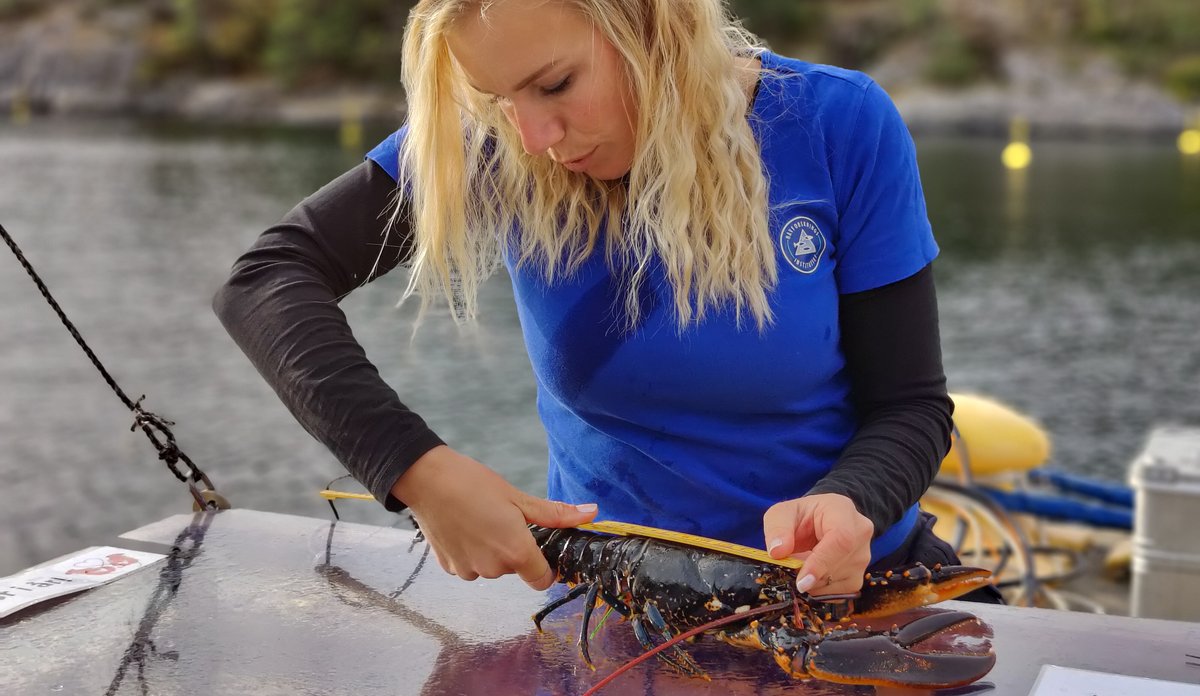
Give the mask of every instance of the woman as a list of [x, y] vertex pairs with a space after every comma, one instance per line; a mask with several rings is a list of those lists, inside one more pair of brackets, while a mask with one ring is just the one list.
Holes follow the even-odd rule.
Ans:
[[[937, 252], [927, 220], [911, 139], [886, 94], [862, 74], [789, 60], [758, 48], [725, 14], [720, 0], [421, 0], [410, 16], [404, 47], [408, 123], [357, 167], [303, 202], [241, 258], [214, 302], [222, 321], [305, 427], [390, 509], [412, 508], [444, 569], [468, 580], [514, 573], [540, 590], [555, 580], [525, 525], [571, 526], [600, 517], [659, 526], [767, 548], [774, 557], [806, 557], [797, 588], [822, 594], [857, 591], [867, 566], [954, 560], [915, 507], [948, 448], [951, 410], [942, 370], [930, 263]], [[345, 293], [403, 262], [413, 267], [409, 293], [446, 297], [459, 316], [472, 317], [479, 283], [502, 261], [511, 275], [550, 446], [549, 490], [556, 503], [529, 497], [482, 464], [449, 448], [379, 380], [334, 303]]]

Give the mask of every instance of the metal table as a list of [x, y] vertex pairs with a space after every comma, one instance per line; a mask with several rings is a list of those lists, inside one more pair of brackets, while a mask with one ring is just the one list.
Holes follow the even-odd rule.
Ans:
[[[167, 559], [111, 584], [0, 619], [0, 690], [5, 694], [580, 694], [640, 651], [627, 626], [611, 620], [593, 642], [594, 673], [581, 663], [575, 643], [580, 610], [578, 602], [552, 616], [543, 635], [536, 632], [529, 617], [547, 601], [514, 578], [466, 583], [443, 573], [426, 546], [409, 531], [244, 510], [212, 514], [178, 515], [128, 533], [115, 545], [169, 554]], [[986, 678], [994, 694], [1028, 694], [1043, 664], [1200, 684], [1200, 670], [1186, 654], [1200, 651], [1200, 624], [948, 602], [942, 606], [974, 612], [992, 628], [997, 664]], [[766, 653], [737, 649], [707, 639], [686, 648], [713, 678], [711, 682], [681, 677], [652, 659], [605, 687], [603, 694], [880, 694], [894, 691], [789, 679]]]

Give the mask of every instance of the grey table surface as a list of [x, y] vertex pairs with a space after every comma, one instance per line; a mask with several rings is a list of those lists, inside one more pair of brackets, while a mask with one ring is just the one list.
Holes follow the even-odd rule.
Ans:
[[[627, 627], [612, 621], [593, 640], [594, 672], [582, 664], [574, 641], [580, 615], [579, 602], [553, 615], [542, 635], [535, 631], [529, 617], [547, 601], [514, 578], [468, 583], [443, 573], [426, 546], [410, 531], [245, 510], [173, 516], [122, 535], [113, 545], [168, 554], [168, 558], [111, 584], [0, 619], [0, 685], [4, 694], [581, 694], [640, 650]], [[974, 612], [990, 629], [996, 665], [983, 681], [993, 694], [1028, 694], [1044, 664], [1188, 683], [1200, 683], [1200, 661], [1187, 656], [1200, 654], [1200, 624], [950, 602], [940, 607]], [[651, 659], [605, 687], [602, 694], [823, 694], [921, 693], [909, 690], [791, 680], [763, 653], [703, 640], [687, 648], [713, 680], [686, 679]]]

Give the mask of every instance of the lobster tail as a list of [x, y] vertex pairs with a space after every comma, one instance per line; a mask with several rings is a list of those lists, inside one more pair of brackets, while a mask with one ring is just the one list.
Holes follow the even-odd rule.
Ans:
[[563, 530], [544, 527], [531, 523], [528, 527], [537, 545], [553, 570], [561, 576], [561, 572], [557, 562], [561, 557], [568, 540]]
[[[576, 583], [582, 580], [581, 575], [591, 576], [585, 571], [593, 567], [597, 550], [590, 548], [606, 541], [626, 541], [619, 538], [604, 536], [571, 528], [559, 529], [530, 524], [529, 529], [543, 556], [557, 576], [558, 581]], [[595, 570], [601, 570], [598, 565]]]

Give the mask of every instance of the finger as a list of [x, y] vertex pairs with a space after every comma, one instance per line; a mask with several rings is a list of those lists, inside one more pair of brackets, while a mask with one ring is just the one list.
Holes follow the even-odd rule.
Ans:
[[[816, 584], [807, 592], [811, 597], [818, 598], [830, 595], [852, 595], [857, 593], [861, 590], [864, 580], [865, 573], [858, 573], [854, 571], [844, 571], [834, 571], [835, 575], [828, 575], [821, 579], [819, 575]], [[840, 572], [850, 574], [836, 575]]]
[[542, 591], [553, 585], [556, 579], [556, 574], [534, 544], [533, 551], [516, 569], [517, 573], [525, 583], [535, 590]]
[[[839, 527], [831, 530], [822, 537], [803, 564], [797, 585], [797, 589], [802, 592], [810, 592], [821, 591], [821, 587], [833, 587], [835, 583], [840, 585], [853, 584], [853, 580], [847, 581], [843, 573], [836, 572], [843, 566], [854, 567], [860, 564], [865, 568], [866, 562], [861, 559], [863, 548], [847, 531]], [[857, 584], [861, 587], [861, 577]], [[869, 545], [866, 549], [869, 558]]]
[[814, 596], [827, 594], [834, 595], [854, 594], [860, 591], [863, 585], [864, 576], [859, 574], [854, 574], [840, 579], [828, 578], [824, 587], [815, 589], [809, 593]]
[[796, 530], [799, 513], [796, 501], [787, 501], [771, 506], [764, 514], [763, 521], [764, 537], [767, 551], [773, 558], [782, 559], [793, 553], [796, 549]]
[[527, 522], [550, 528], [558, 528], [571, 527], [591, 521], [597, 513], [597, 507], [595, 503], [572, 505], [557, 501], [553, 501], [522, 495], [514, 501], [524, 516]]
[[427, 539], [426, 541], [432, 549], [437, 563], [447, 574], [454, 575], [454, 571], [451, 565], [447, 561], [439, 549], [438, 545], [431, 542]]

